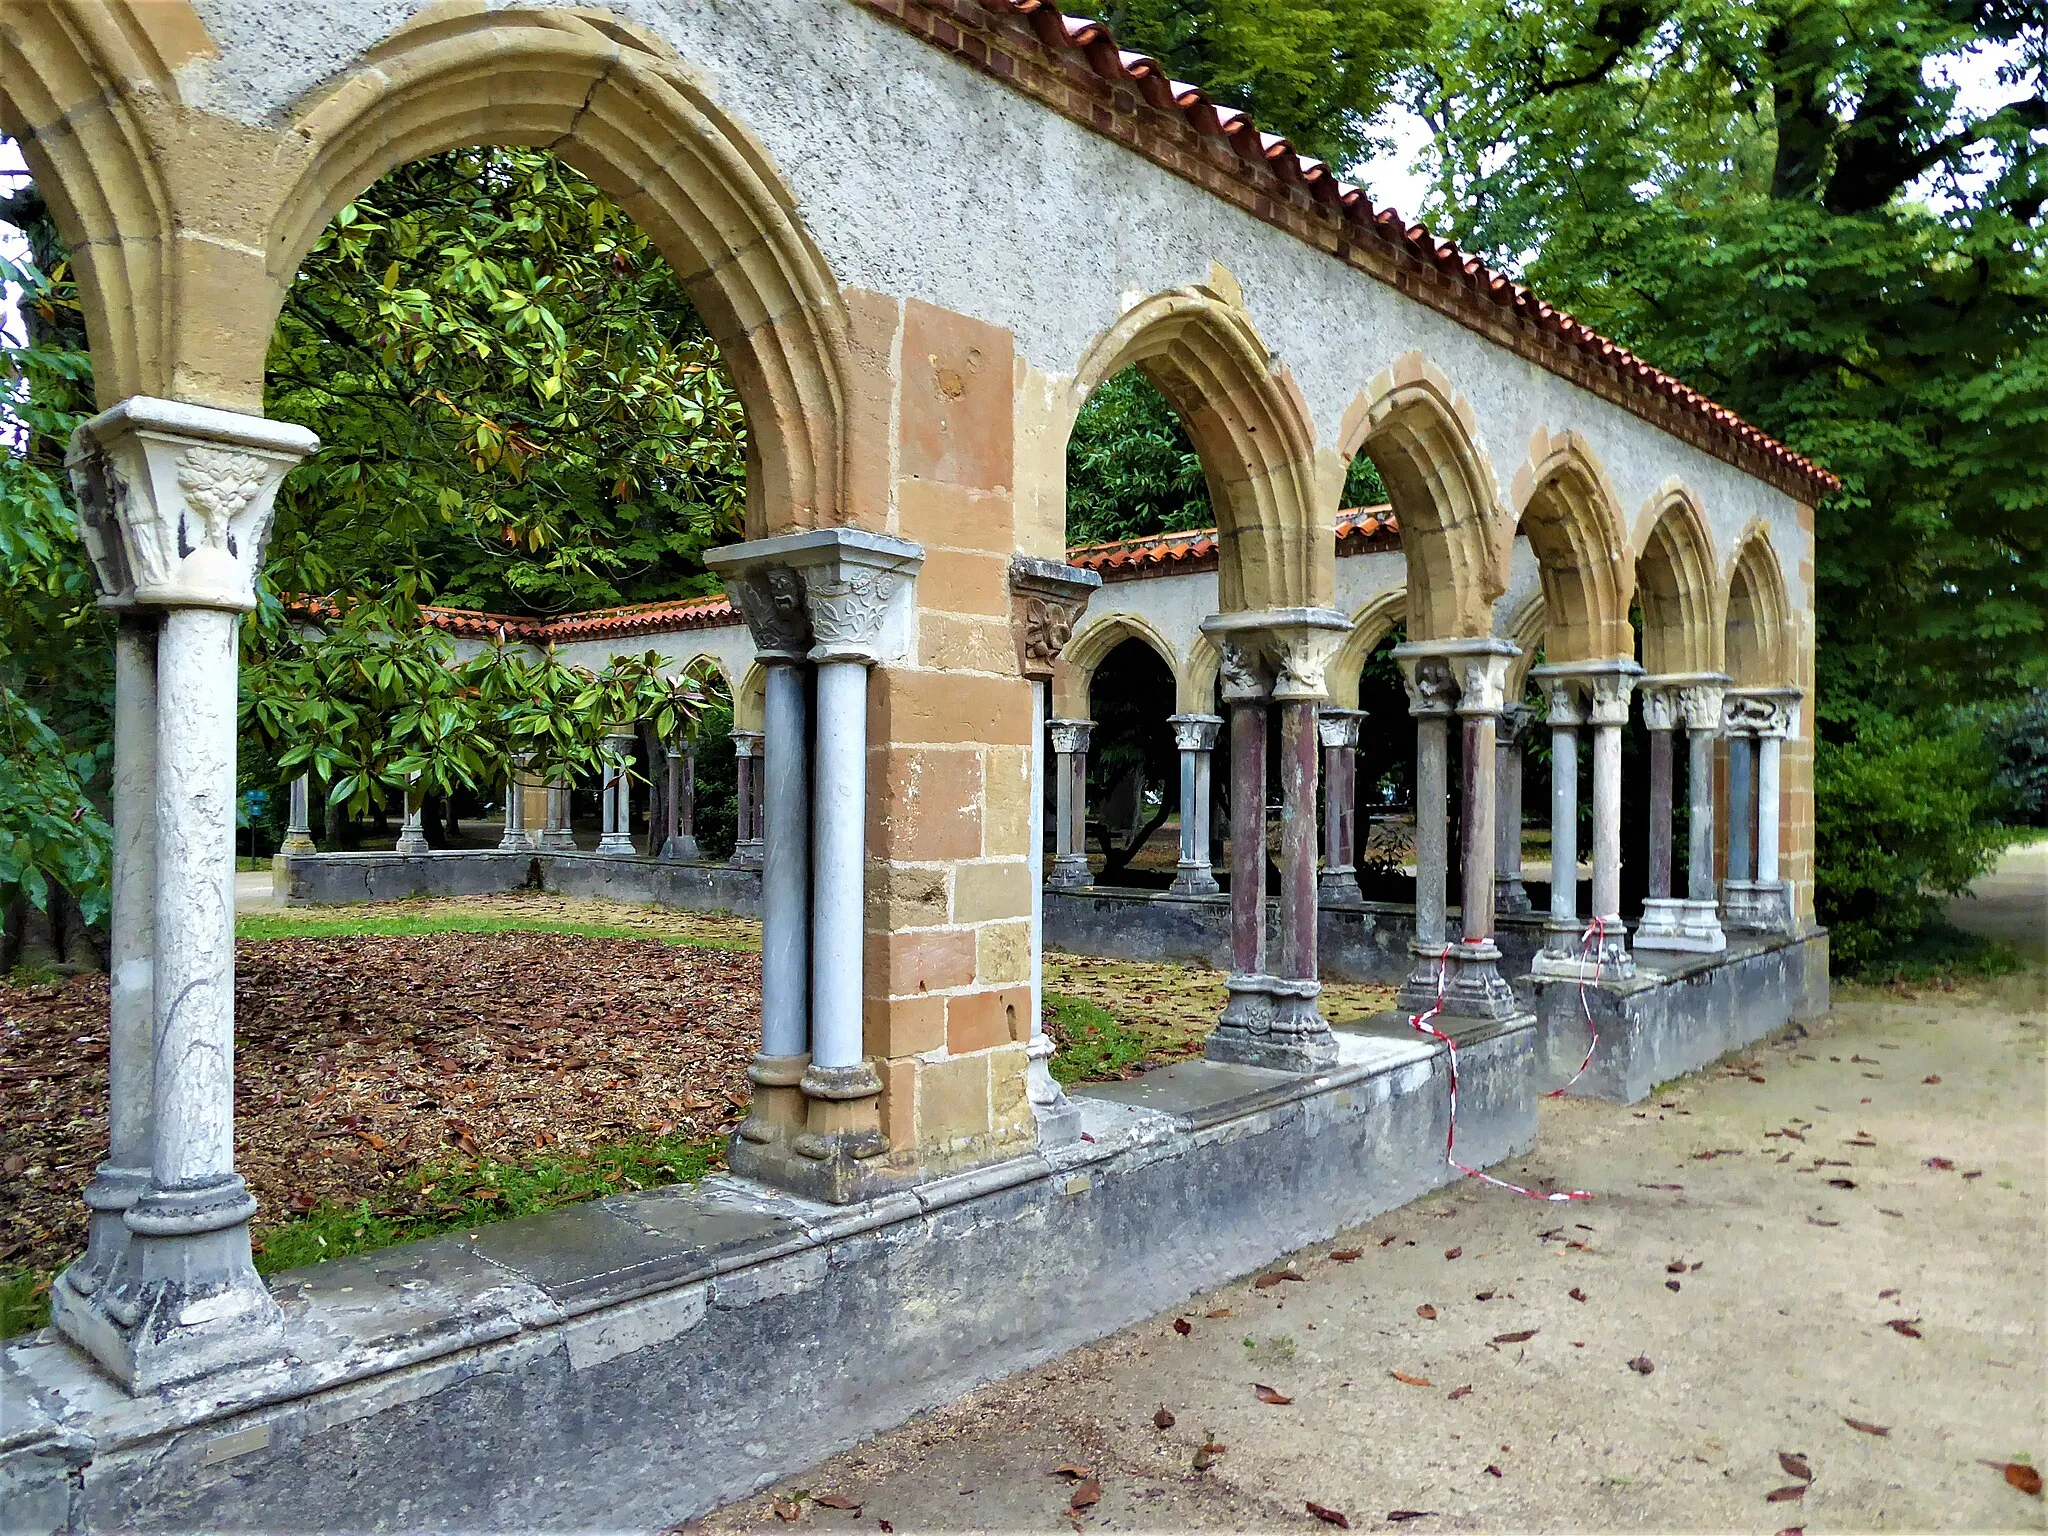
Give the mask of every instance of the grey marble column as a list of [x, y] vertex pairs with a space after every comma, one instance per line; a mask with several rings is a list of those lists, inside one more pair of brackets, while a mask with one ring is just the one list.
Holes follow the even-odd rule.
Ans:
[[678, 744], [666, 748], [666, 764], [668, 772], [667, 825], [661, 856], [666, 860], [695, 863], [702, 861], [702, 852], [695, 833], [696, 763], [694, 741], [685, 734]]
[[1792, 889], [1779, 870], [1781, 798], [1780, 765], [1783, 740], [1796, 732], [1802, 690], [1790, 687], [1727, 688], [1723, 701], [1722, 726], [1728, 742], [1728, 795], [1730, 811], [1727, 878], [1722, 887], [1721, 915], [1728, 928], [1749, 932], [1792, 933], [1797, 926]]
[[1011, 565], [1012, 628], [1017, 644], [1020, 673], [1031, 683], [1033, 712], [1030, 762], [1027, 870], [1032, 893], [1030, 928], [1031, 959], [1030, 986], [1031, 1031], [1027, 1045], [1026, 1096], [1036, 1119], [1039, 1145], [1048, 1148], [1072, 1144], [1082, 1137], [1081, 1113], [1050, 1069], [1057, 1045], [1045, 1028], [1043, 983], [1045, 739], [1054, 669], [1090, 596], [1100, 584], [1099, 573], [1036, 557], [1016, 556]]
[[1516, 703], [1503, 708], [1497, 729], [1496, 746], [1497, 821], [1495, 910], [1499, 914], [1526, 915], [1534, 910], [1524, 884], [1522, 859], [1524, 735], [1535, 714], [1526, 704]]
[[617, 727], [606, 738], [607, 753], [601, 789], [601, 835], [595, 851], [603, 855], [630, 856], [636, 852], [631, 835], [631, 806], [630, 789], [635, 737], [630, 727]]
[[1667, 677], [1646, 677], [1637, 688], [1643, 725], [1648, 735], [1650, 770], [1647, 863], [1647, 889], [1636, 937], [1637, 949], [1685, 948], [1686, 904], [1672, 894], [1674, 801], [1673, 735], [1678, 722], [1679, 680]]
[[[1713, 759], [1727, 677], [1717, 673], [1685, 673], [1646, 678], [1638, 684], [1644, 723], [1651, 733], [1652, 762], [1649, 891], [1635, 939], [1636, 952], [1717, 953], [1727, 945], [1719, 920], [1714, 873]], [[1683, 898], [1673, 894], [1674, 738], [1681, 725], [1687, 736], [1688, 863], [1687, 890]]]
[[[115, 703], [112, 814], [113, 856], [109, 949], [109, 1151], [82, 1193], [91, 1214], [87, 1252], [60, 1275], [51, 1293], [53, 1316], [60, 1330], [72, 1335], [98, 1325], [90, 1299], [126, 1268], [132, 1251], [124, 1214], [150, 1184], [153, 1079], [152, 1014], [156, 844], [157, 616], [131, 609], [121, 613], [114, 646]], [[137, 1278], [131, 1273], [121, 1277], [131, 1287]]]
[[1358, 710], [1323, 709], [1319, 714], [1318, 727], [1323, 756], [1323, 866], [1318, 887], [1319, 901], [1354, 902], [1363, 897], [1358, 882], [1355, 858], [1356, 836], [1356, 765], [1358, 734], [1363, 716]]
[[1716, 846], [1713, 778], [1716, 742], [1719, 737], [1726, 678], [1692, 684], [1681, 692], [1679, 701], [1688, 737], [1688, 866], [1684, 932], [1690, 949], [1702, 953], [1718, 953], [1726, 949], [1726, 938], [1719, 919], [1714, 863]]
[[1618, 980], [1634, 975], [1634, 964], [1620, 910], [1621, 866], [1621, 736], [1628, 719], [1632, 683], [1640, 668], [1632, 662], [1590, 674], [1593, 739], [1593, 854], [1592, 915], [1595, 931], [1592, 954], [1603, 979]]
[[1545, 699], [1552, 744], [1551, 847], [1550, 903], [1543, 950], [1532, 959], [1532, 974], [1577, 976], [1584, 930], [1577, 913], [1578, 824], [1580, 736], [1586, 713], [1584, 690], [1578, 680], [1565, 674], [1538, 679]]
[[1444, 1004], [1444, 1015], [1455, 1019], [1507, 1020], [1519, 1012], [1513, 990], [1499, 970], [1500, 952], [1494, 935], [1498, 837], [1497, 728], [1504, 701], [1505, 672], [1517, 653], [1510, 643], [1489, 638], [1465, 642], [1453, 655], [1459, 687], [1457, 710], [1462, 730], [1462, 844], [1461, 941], [1452, 949], [1452, 968]]
[[281, 853], [295, 856], [315, 853], [317, 849], [311, 835], [310, 820], [310, 783], [308, 774], [300, 774], [291, 780], [288, 789], [288, 825], [279, 849]]
[[393, 850], [400, 855], [426, 854], [430, 849], [423, 832], [423, 814], [424, 792], [419, 786], [420, 775], [416, 772], [409, 774], [403, 801], [404, 812], [400, 831]]
[[1448, 986], [1448, 731], [1457, 693], [1449, 661], [1437, 655], [1399, 656], [1409, 696], [1417, 740], [1415, 799], [1416, 934], [1410, 945], [1412, 966], [1395, 1002], [1398, 1009], [1413, 1014], [1432, 1009]]
[[[765, 675], [762, 774], [762, 905], [763, 931], [762, 1046], [748, 1073], [756, 1086], [754, 1112], [739, 1133], [759, 1142], [775, 1135], [800, 1134], [808, 1112], [801, 1085], [813, 1059], [809, 1045], [811, 937], [808, 906], [812, 876], [810, 765], [806, 749], [810, 729], [810, 679], [803, 652], [792, 645], [763, 653]], [[864, 710], [865, 668], [859, 676]], [[859, 726], [864, 751], [865, 714]]]
[[514, 762], [506, 780], [504, 825], [498, 850], [508, 852], [532, 852], [536, 846], [532, 832], [527, 828], [523, 779], [525, 758], [517, 758]]
[[[234, 1165], [234, 906], [238, 624], [255, 603], [254, 583], [279, 481], [318, 441], [304, 428], [178, 402], [132, 397], [78, 427], [67, 461], [79, 506], [82, 537], [105, 605], [161, 613], [154, 649], [153, 897], [146, 963], [138, 926], [140, 730], [150, 713], [146, 650], [135, 634], [117, 650], [117, 777], [127, 779], [127, 809], [116, 806], [116, 965], [112, 1026], [125, 1046], [136, 1040], [144, 965], [149, 970], [148, 1184], [124, 1209], [128, 1252], [91, 1292], [59, 1287], [56, 1324], [133, 1393], [155, 1391], [277, 1355], [282, 1314], [253, 1267], [247, 1223], [256, 1207]], [[125, 1049], [109, 1064], [119, 1101], [110, 1126], [120, 1157], [133, 1157], [142, 1121], [133, 1097], [144, 1078]]]
[[1055, 858], [1046, 882], [1056, 888], [1081, 887], [1093, 883], [1085, 843], [1086, 805], [1086, 766], [1093, 726], [1090, 720], [1052, 719], [1047, 726], [1054, 754], [1055, 826]]
[[538, 845], [543, 851], [574, 851], [575, 844], [571, 818], [570, 785], [558, 776], [550, 781], [546, 790], [546, 823], [538, 838]]
[[1180, 756], [1180, 847], [1177, 873], [1169, 892], [1182, 897], [1215, 894], [1221, 889], [1213, 874], [1210, 840], [1210, 795], [1213, 748], [1222, 723], [1221, 716], [1202, 714], [1177, 714], [1169, 717]]

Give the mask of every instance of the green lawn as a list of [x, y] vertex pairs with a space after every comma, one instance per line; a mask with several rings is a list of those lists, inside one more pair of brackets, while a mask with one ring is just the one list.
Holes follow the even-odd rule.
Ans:
[[290, 912], [253, 912], [236, 917], [236, 937], [253, 941], [314, 937], [379, 936], [415, 936], [448, 933], [547, 932], [593, 937], [659, 941], [682, 946], [740, 952], [759, 950], [759, 942], [653, 928], [570, 920], [477, 913], [437, 912], [394, 916], [366, 913], [348, 916], [345, 909], [329, 909], [316, 916], [300, 916]]

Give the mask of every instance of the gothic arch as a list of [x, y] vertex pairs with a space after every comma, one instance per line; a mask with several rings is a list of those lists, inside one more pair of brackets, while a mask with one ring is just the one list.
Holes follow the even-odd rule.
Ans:
[[1675, 479], [1662, 488], [1644, 510], [1649, 527], [1638, 543], [1635, 590], [1642, 617], [1642, 662], [1650, 675], [1719, 671], [1724, 646], [1718, 585], [1711, 539], [1696, 499]]
[[1725, 669], [1741, 686], [1781, 686], [1795, 683], [1792, 652], [1792, 612], [1781, 567], [1767, 529], [1759, 522], [1746, 531], [1730, 568], [1725, 603]]
[[1408, 568], [1407, 612], [1411, 640], [1486, 635], [1490, 629], [1490, 606], [1506, 589], [1507, 524], [1498, 507], [1498, 481], [1477, 436], [1475, 412], [1438, 366], [1417, 350], [1403, 355], [1392, 367], [1375, 377], [1346, 413], [1339, 454], [1345, 464], [1361, 450], [1369, 456], [1386, 486], [1399, 526]]
[[1134, 638], [1156, 653], [1176, 680], [1177, 690], [1184, 670], [1173, 646], [1155, 626], [1137, 614], [1110, 612], [1085, 620], [1065, 649], [1056, 667], [1054, 709], [1061, 718], [1091, 719], [1090, 692], [1096, 670], [1119, 645]]
[[1318, 498], [1313, 427], [1301, 392], [1256, 331], [1233, 279], [1218, 269], [1208, 284], [1171, 290], [1135, 303], [1089, 345], [1068, 388], [1060, 454], [1082, 405], [1098, 385], [1131, 365], [1141, 368], [1176, 410], [1198, 452], [1217, 517], [1220, 547], [1219, 606], [1223, 612], [1328, 604], [1334, 589], [1334, 507], [1324, 516]]
[[1380, 594], [1370, 600], [1352, 616], [1350, 631], [1325, 670], [1332, 708], [1358, 709], [1362, 669], [1367, 659], [1394, 626], [1402, 622], [1408, 610], [1408, 591], [1398, 589]]
[[668, 259], [707, 323], [745, 404], [750, 427], [747, 528], [751, 537], [844, 521], [847, 320], [837, 284], [800, 220], [794, 199], [763, 147], [717, 103], [711, 90], [661, 43], [622, 22], [590, 12], [510, 10], [471, 14], [430, 13], [369, 51], [360, 67], [298, 111], [293, 125], [310, 150], [307, 161], [277, 202], [265, 243], [266, 289], [242, 329], [242, 367], [259, 385], [272, 322], [303, 257], [336, 213], [391, 168], [428, 155], [475, 143], [547, 147], [615, 198]]
[[1635, 643], [1628, 615], [1634, 582], [1633, 560], [1621, 523], [1617, 497], [1603, 467], [1577, 432], [1554, 434], [1538, 428], [1527, 463], [1516, 473], [1510, 495], [1518, 529], [1527, 534], [1538, 562], [1548, 624], [1543, 644], [1550, 662], [1634, 657]]
[[731, 695], [732, 701], [734, 729], [760, 731], [764, 728], [765, 702], [765, 668], [756, 660], [751, 663]]
[[171, 395], [177, 387], [171, 376], [180, 293], [175, 254], [178, 225], [157, 139], [160, 123], [179, 104], [176, 67], [213, 46], [190, 4], [121, 0], [91, 6], [12, 0], [0, 6], [0, 127], [15, 139], [68, 247], [94, 363], [95, 393], [102, 408], [136, 393]]

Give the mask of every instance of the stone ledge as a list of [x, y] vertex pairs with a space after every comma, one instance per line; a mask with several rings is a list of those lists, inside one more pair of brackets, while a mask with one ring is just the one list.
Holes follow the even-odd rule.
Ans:
[[[47, 1332], [0, 1354], [0, 1487], [11, 1531], [404, 1528], [666, 1528], [985, 1382], [1111, 1332], [1442, 1184], [1447, 1103], [1441, 1046], [1342, 1031], [1338, 1065], [1309, 1079], [1191, 1062], [1075, 1094], [1088, 1139], [843, 1208], [821, 1206], [721, 1175], [275, 1276], [290, 1353], [282, 1365], [209, 1381], [196, 1391], [131, 1399]], [[1521, 1028], [1461, 1051], [1461, 1144], [1482, 1164], [1524, 1150], [1534, 1138], [1533, 1031]]]

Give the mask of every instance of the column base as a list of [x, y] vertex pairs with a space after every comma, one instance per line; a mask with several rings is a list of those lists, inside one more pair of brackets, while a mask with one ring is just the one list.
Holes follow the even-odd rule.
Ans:
[[288, 834], [278, 846], [278, 852], [285, 855], [300, 856], [316, 853], [318, 848], [309, 834]]
[[1084, 854], [1064, 853], [1055, 855], [1046, 878], [1046, 885], [1055, 888], [1070, 888], [1086, 886], [1093, 882], [1093, 873]]
[[1168, 889], [1168, 894], [1179, 896], [1205, 896], [1219, 893], [1221, 888], [1213, 873], [1212, 865], [1181, 862], [1176, 877]]
[[799, 1091], [804, 1099], [802, 1128], [786, 1138], [757, 1142], [735, 1134], [729, 1145], [729, 1162], [735, 1172], [797, 1195], [833, 1204], [849, 1204], [903, 1184], [904, 1175], [880, 1160], [888, 1148], [879, 1120], [880, 1078], [872, 1064], [865, 1061], [848, 1067], [823, 1068], [813, 1065], [802, 1071]]
[[497, 846], [499, 852], [529, 852], [534, 851], [536, 844], [531, 834], [523, 830], [506, 832]]
[[660, 857], [665, 860], [678, 862], [703, 863], [703, 854], [698, 840], [693, 836], [679, 834], [666, 840], [661, 850]]
[[282, 1313], [253, 1266], [247, 1223], [257, 1207], [238, 1174], [192, 1189], [144, 1192], [127, 1210], [131, 1257], [117, 1276], [87, 1299], [68, 1286], [53, 1287], [53, 1311], [61, 1331], [100, 1362], [120, 1383], [136, 1395], [274, 1358], [282, 1352]]
[[1506, 1021], [1521, 1011], [1511, 984], [1499, 972], [1500, 950], [1491, 938], [1475, 943], [1462, 943], [1449, 947], [1449, 970], [1444, 993], [1442, 1016], [1466, 1020]]
[[1642, 917], [1634, 936], [1634, 949], [1690, 953], [1719, 953], [1726, 949], [1726, 937], [1720, 925], [1716, 902], [1675, 898], [1646, 898]]
[[764, 862], [764, 853], [763, 842], [757, 838], [737, 842], [728, 862], [731, 867], [743, 869], [757, 869], [762, 867]]
[[598, 854], [614, 856], [634, 856], [637, 852], [628, 833], [617, 832], [609, 832], [601, 835], [595, 850]]
[[423, 833], [412, 831], [403, 831], [394, 844], [394, 852], [400, 855], [413, 855], [424, 854], [431, 851]]
[[1066, 1095], [1063, 1087], [1050, 1072], [1050, 1062], [1057, 1048], [1050, 1035], [1039, 1033], [1032, 1036], [1026, 1047], [1026, 1098], [1036, 1122], [1037, 1142], [1042, 1149], [1069, 1145], [1079, 1140], [1081, 1133], [1080, 1108]]
[[1227, 982], [1229, 999], [1205, 1044], [1204, 1056], [1211, 1061], [1303, 1073], [1325, 1070], [1337, 1060], [1337, 1043], [1317, 1005], [1320, 981], [1233, 972]]
[[131, 1258], [131, 1235], [125, 1223], [125, 1213], [147, 1190], [150, 1176], [148, 1168], [122, 1168], [102, 1163], [81, 1194], [91, 1213], [87, 1250], [58, 1276], [53, 1289], [53, 1313], [61, 1302], [56, 1292], [66, 1292], [78, 1304], [114, 1283]]
[[1398, 990], [1394, 1005], [1395, 1009], [1412, 1017], [1437, 1007], [1440, 995], [1448, 996], [1450, 973], [1449, 958], [1453, 945], [1427, 945], [1411, 942], [1410, 951], [1414, 961], [1409, 975]]
[[1592, 981], [1621, 981], [1635, 976], [1635, 962], [1629, 950], [1625, 925], [1616, 917], [1605, 920], [1603, 940], [1589, 947], [1587, 940], [1589, 926], [1547, 925], [1545, 947], [1532, 959], [1531, 976], [1553, 979]]
[[1719, 907], [1721, 920], [1726, 929], [1788, 935], [1794, 932], [1792, 894], [1789, 882], [1729, 881], [1723, 882]]
[[1363, 900], [1363, 892], [1358, 883], [1355, 866], [1344, 865], [1333, 868], [1326, 867], [1320, 871], [1318, 878], [1317, 897], [1319, 902], [1355, 902]]
[[573, 831], [565, 828], [544, 829], [537, 837], [537, 847], [543, 851], [575, 851], [576, 847]]
[[1522, 875], [1518, 872], [1511, 875], [1497, 875], [1495, 886], [1495, 909], [1497, 913], [1511, 915], [1530, 915], [1536, 910], [1526, 890]]
[[812, 1058], [807, 1053], [788, 1056], [757, 1054], [745, 1072], [755, 1089], [747, 1118], [735, 1129], [734, 1140], [758, 1144], [787, 1141], [804, 1132], [809, 1104], [801, 1088]]

